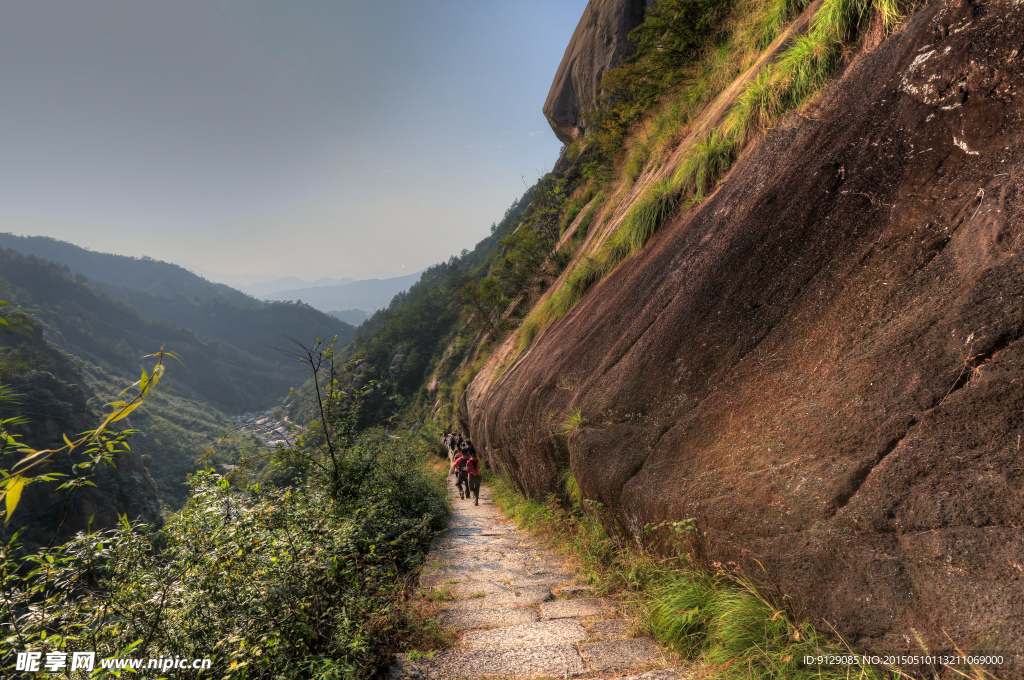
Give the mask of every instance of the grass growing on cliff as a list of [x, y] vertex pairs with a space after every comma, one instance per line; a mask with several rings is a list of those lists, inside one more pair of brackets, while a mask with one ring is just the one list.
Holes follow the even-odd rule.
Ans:
[[[605, 277], [632, 254], [640, 250], [680, 206], [692, 206], [702, 201], [723, 179], [756, 131], [769, 129], [785, 115], [809, 101], [831, 77], [839, 63], [843, 46], [857, 40], [873, 15], [884, 33], [893, 30], [902, 19], [899, 0], [823, 0], [804, 35], [796, 37], [775, 61], [764, 68], [738, 96], [722, 121], [688, 148], [671, 178], [654, 183], [627, 213], [616, 230], [600, 248], [577, 264], [545, 301], [531, 312], [518, 331], [517, 346], [520, 352], [531, 343], [541, 328], [563, 317], [574, 307], [590, 287]], [[703, 71], [676, 98], [676, 105], [667, 108], [672, 124], [655, 123], [660, 138], [670, 138], [670, 131], [684, 129], [711, 97], [721, 93], [738, 68], [753, 52], [769, 45], [805, 4], [804, 0], [769, 0], [734, 28], [732, 42], [719, 49], [706, 51]], [[635, 156], [629, 157], [625, 169], [631, 182], [640, 174]], [[650, 156], [651, 141], [644, 145], [643, 156]]]
[[559, 234], [563, 234], [594, 197], [594, 192], [592, 188], [588, 188], [580, 195], [570, 200], [567, 205], [562, 219]]
[[579, 224], [573, 238], [578, 241], [582, 242], [587, 236], [598, 211], [602, 206], [604, 202], [604, 194], [599, 192], [591, 201], [589, 206]]
[[[565, 415], [560, 424], [558, 431], [567, 441], [585, 421], [581, 409], [577, 408], [571, 408]], [[579, 485], [576, 485], [575, 478], [572, 478], [572, 484], [577, 490]], [[566, 472], [571, 478], [571, 470]]]
[[690, 521], [668, 523], [652, 529], [664, 532], [667, 544], [674, 547], [676, 556], [662, 558], [615, 541], [606, 533], [599, 519], [601, 505], [584, 499], [570, 470], [562, 477], [568, 503], [563, 505], [553, 495], [543, 502], [522, 497], [507, 479], [496, 475], [487, 481], [493, 483], [492, 500], [520, 526], [545, 538], [552, 547], [574, 559], [589, 585], [600, 594], [618, 594], [628, 601], [654, 636], [687, 659], [704, 663], [704, 678], [762, 680], [820, 679], [896, 680], [903, 677], [898, 671], [860, 665], [802, 666], [803, 656], [850, 655], [850, 649], [825, 637], [807, 621], [799, 621], [751, 578], [717, 564], [707, 570], [688, 557], [685, 546], [697, 530]]
[[746, 38], [745, 42], [757, 49], [765, 50], [782, 32], [788, 23], [800, 13], [807, 4], [806, 0], [769, 0], [753, 13], [752, 20], [741, 34], [741, 39]]

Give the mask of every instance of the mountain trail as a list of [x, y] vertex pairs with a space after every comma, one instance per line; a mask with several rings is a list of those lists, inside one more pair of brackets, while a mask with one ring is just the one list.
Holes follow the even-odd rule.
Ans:
[[676, 657], [650, 637], [634, 637], [635, 626], [623, 616], [623, 606], [614, 599], [593, 597], [589, 589], [576, 583], [577, 576], [567, 564], [528, 533], [518, 530], [508, 517], [491, 502], [489, 486], [481, 489], [480, 506], [459, 498], [451, 476], [448, 484], [454, 507], [447, 532], [433, 541], [420, 582], [421, 588], [445, 594], [443, 621], [458, 632], [458, 642], [454, 649], [437, 653], [430, 658], [401, 655], [388, 676], [389, 680], [468, 680], [478, 678], [593, 678], [624, 680], [685, 680], [695, 675], [688, 668], [677, 667]]

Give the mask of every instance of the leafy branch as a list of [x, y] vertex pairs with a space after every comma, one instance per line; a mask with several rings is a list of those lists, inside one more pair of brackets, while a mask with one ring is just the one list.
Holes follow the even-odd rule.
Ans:
[[33, 325], [31, 319], [28, 315], [39, 310], [35, 310], [23, 309], [7, 301], [0, 300], [0, 307], [6, 307], [4, 314], [0, 315], [0, 329], [8, 334], [15, 333], [27, 337], [31, 337]]
[[[163, 376], [165, 369], [164, 358], [171, 357], [177, 359], [176, 355], [161, 348], [160, 352], [142, 357], [157, 359], [150, 373], [143, 369], [140, 380], [123, 390], [119, 396], [135, 391], [130, 399], [117, 400], [106, 405], [112, 409], [98, 426], [72, 439], [63, 434], [64, 445], [58, 448], [38, 449], [25, 445], [10, 429], [25, 421], [19, 417], [0, 420], [0, 457], [13, 453], [23, 456], [9, 469], [0, 468], [0, 498], [4, 500], [5, 527], [19, 504], [24, 488], [31, 483], [52, 481], [68, 475], [61, 473], [41, 473], [39, 469], [58, 455], [79, 452], [88, 458], [72, 467], [77, 477], [61, 485], [57, 489], [67, 489], [93, 484], [84, 477], [98, 464], [111, 465], [119, 454], [129, 450], [127, 439], [133, 431], [112, 432], [108, 427], [125, 418], [141, 405]], [[13, 394], [0, 385], [0, 397], [9, 402], [14, 402]], [[3, 326], [16, 330], [23, 327], [11, 322], [18, 317], [8, 315]]]

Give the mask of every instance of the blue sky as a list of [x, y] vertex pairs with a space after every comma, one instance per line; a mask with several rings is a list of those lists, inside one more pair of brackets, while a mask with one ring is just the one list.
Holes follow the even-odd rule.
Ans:
[[248, 0], [150, 2], [121, 0], [11, 2], [3, 3], [0, 49], [0, 231], [57, 237], [97, 250], [169, 260], [229, 282], [284, 276], [365, 276], [414, 272], [478, 242], [518, 195], [555, 161], [560, 146], [540, 112], [544, 97], [587, 0], [377, 0], [373, 2]]

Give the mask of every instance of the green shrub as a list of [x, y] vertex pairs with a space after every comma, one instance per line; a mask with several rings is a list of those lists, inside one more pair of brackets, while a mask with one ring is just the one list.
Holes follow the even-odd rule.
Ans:
[[0, 568], [4, 585], [0, 619], [10, 635], [0, 648], [0, 664], [13, 664], [13, 654], [26, 648], [43, 651], [95, 651], [100, 658], [115, 656], [154, 657], [166, 655], [213, 659], [215, 671], [228, 678], [367, 677], [386, 664], [408, 619], [401, 603], [405, 579], [419, 563], [432, 537], [446, 523], [447, 503], [442, 481], [425, 469], [419, 454], [381, 436], [364, 439], [344, 452], [345, 484], [333, 495], [324, 487], [235, 489], [219, 476], [207, 471], [192, 477], [193, 492], [186, 506], [158, 532], [141, 525], [79, 537], [62, 547], [18, 559], [16, 543], [8, 544]]
[[[588, 144], [597, 148], [600, 158], [613, 159], [618, 155], [629, 129], [666, 93], [686, 87], [699, 77], [699, 69], [695, 68], [702, 52], [724, 38], [733, 0], [660, 0], [647, 12], [644, 22], [630, 33], [629, 39], [636, 47], [635, 52], [620, 66], [606, 73], [601, 82], [602, 99], [598, 108], [587, 114]], [[634, 171], [638, 174], [643, 162], [642, 156], [627, 163], [627, 172]]]

